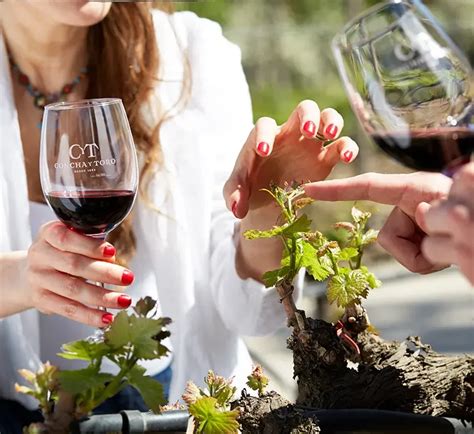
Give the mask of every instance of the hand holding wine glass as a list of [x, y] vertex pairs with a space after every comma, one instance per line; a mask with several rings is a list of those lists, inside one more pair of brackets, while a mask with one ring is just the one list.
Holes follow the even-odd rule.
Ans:
[[[131, 210], [135, 199], [138, 182], [138, 167], [135, 147], [125, 111], [120, 99], [98, 99], [75, 102], [50, 104], [45, 109], [41, 139], [40, 167], [42, 188], [48, 203], [63, 224], [53, 223], [43, 228], [41, 239], [50, 245], [48, 264], [61, 274], [67, 288], [77, 294], [76, 302], [69, 305], [74, 312], [87, 309], [95, 325], [101, 326], [112, 321], [113, 316], [102, 311], [101, 324], [97, 322], [98, 312], [92, 312], [90, 306], [101, 300], [106, 302], [98, 305], [112, 307], [130, 305], [131, 299], [118, 296], [88, 282], [93, 281], [118, 285], [129, 285], [133, 280], [133, 274], [127, 269], [107, 262], [116, 252], [111, 255], [113, 247], [104, 242], [106, 235], [121, 223]], [[49, 292], [42, 294], [54, 300], [65, 294]], [[40, 241], [40, 249], [45, 247]], [[56, 274], [56, 287], [58, 282]]]

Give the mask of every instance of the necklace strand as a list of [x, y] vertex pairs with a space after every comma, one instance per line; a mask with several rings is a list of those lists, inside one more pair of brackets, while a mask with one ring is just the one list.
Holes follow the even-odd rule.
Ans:
[[[25, 87], [28, 92], [33, 98], [33, 103], [36, 108], [43, 111], [45, 106], [48, 104], [63, 101], [65, 101], [66, 98], [74, 89], [88, 74], [88, 68], [86, 67], [81, 68], [79, 75], [71, 82], [64, 85], [59, 92], [49, 93], [42, 93], [39, 89], [32, 85], [29, 78], [10, 57], [10, 61], [12, 69], [20, 84]], [[41, 128], [42, 121], [36, 127]]]

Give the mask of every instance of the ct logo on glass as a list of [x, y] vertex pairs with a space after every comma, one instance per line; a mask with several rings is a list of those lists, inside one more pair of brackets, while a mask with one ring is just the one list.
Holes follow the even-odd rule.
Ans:
[[74, 144], [71, 146], [69, 150], [69, 154], [70, 158], [75, 160], [80, 158], [85, 155], [88, 158], [97, 158], [97, 150], [99, 150], [99, 146], [94, 143], [90, 143], [83, 146], [82, 146], [78, 144]]

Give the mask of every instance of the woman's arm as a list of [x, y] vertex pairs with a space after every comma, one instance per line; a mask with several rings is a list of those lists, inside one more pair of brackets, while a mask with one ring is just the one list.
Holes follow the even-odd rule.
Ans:
[[112, 314], [99, 310], [96, 306], [101, 306], [118, 309], [130, 306], [132, 298], [119, 292], [108, 291], [89, 282], [101, 282], [118, 286], [127, 286], [133, 282], [132, 272], [114, 263], [115, 248], [108, 243], [81, 235], [70, 230], [60, 222], [56, 221], [45, 224], [41, 229], [38, 237], [27, 252], [23, 251], [0, 254], [0, 277], [2, 284], [0, 290], [0, 318], [14, 314], [33, 307], [45, 313], [59, 314], [73, 320], [97, 327], [110, 323], [113, 318]]

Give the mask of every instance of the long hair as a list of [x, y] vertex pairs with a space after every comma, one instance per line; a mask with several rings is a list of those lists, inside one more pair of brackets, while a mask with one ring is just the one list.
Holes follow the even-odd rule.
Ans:
[[[152, 6], [169, 13], [173, 11], [169, 2], [162, 3], [152, 2], [114, 2], [109, 13], [102, 21], [91, 28], [88, 37], [89, 63], [89, 87], [87, 93], [87, 98], [117, 97], [122, 99], [128, 116], [137, 151], [144, 161], [140, 174], [140, 196], [148, 202], [147, 187], [150, 176], [162, 163], [162, 152], [160, 142], [160, 128], [165, 118], [158, 119], [156, 125], [150, 126], [140, 115], [141, 106], [146, 103], [156, 85], [160, 60], [151, 13]], [[118, 261], [125, 264], [134, 255], [136, 248], [136, 241], [132, 227], [133, 212], [119, 227], [111, 233], [108, 240], [116, 246]]]

